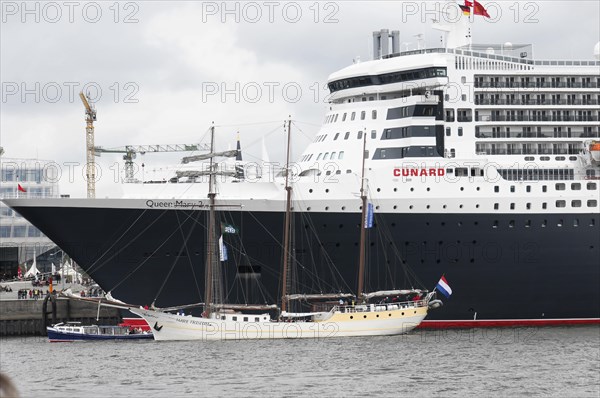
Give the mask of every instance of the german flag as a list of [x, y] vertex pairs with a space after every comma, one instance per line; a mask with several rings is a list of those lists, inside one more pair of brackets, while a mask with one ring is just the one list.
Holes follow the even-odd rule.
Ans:
[[470, 8], [468, 6], [458, 5], [462, 11], [463, 15], [465, 15], [469, 16], [470, 14]]

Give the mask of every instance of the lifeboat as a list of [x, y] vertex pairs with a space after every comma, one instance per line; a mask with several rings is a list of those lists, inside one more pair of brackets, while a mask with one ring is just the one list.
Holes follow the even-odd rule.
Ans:
[[589, 152], [592, 158], [595, 162], [600, 162], [600, 141], [592, 141], [589, 145]]

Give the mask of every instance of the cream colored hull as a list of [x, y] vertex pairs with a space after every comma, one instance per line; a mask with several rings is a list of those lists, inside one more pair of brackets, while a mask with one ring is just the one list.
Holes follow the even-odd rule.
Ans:
[[[394, 310], [385, 310], [373, 312], [333, 312], [327, 320], [311, 322], [301, 321], [285, 322], [268, 320], [255, 322], [249, 321], [212, 319], [188, 316], [184, 316], [142, 309], [132, 309], [131, 311], [143, 317], [152, 328], [155, 340], [235, 340], [258, 339], [303, 338], [323, 338], [338, 337], [395, 335], [407, 333], [419, 325], [427, 314], [427, 306]], [[238, 314], [239, 319], [246, 317], [253, 320], [256, 315]]]

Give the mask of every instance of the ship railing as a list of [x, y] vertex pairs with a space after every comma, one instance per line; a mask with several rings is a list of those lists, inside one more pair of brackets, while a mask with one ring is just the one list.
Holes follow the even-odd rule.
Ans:
[[411, 301], [385, 303], [372, 303], [366, 304], [344, 305], [335, 305], [332, 310], [333, 312], [352, 313], [363, 313], [374, 312], [389, 311], [403, 309], [413, 309], [427, 306], [426, 300], [417, 300]]

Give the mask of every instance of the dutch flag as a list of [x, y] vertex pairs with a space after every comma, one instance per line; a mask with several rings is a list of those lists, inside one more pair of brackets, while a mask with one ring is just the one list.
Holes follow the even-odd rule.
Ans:
[[437, 290], [441, 293], [447, 298], [452, 294], [452, 290], [444, 276], [442, 276], [438, 283], [436, 287]]

